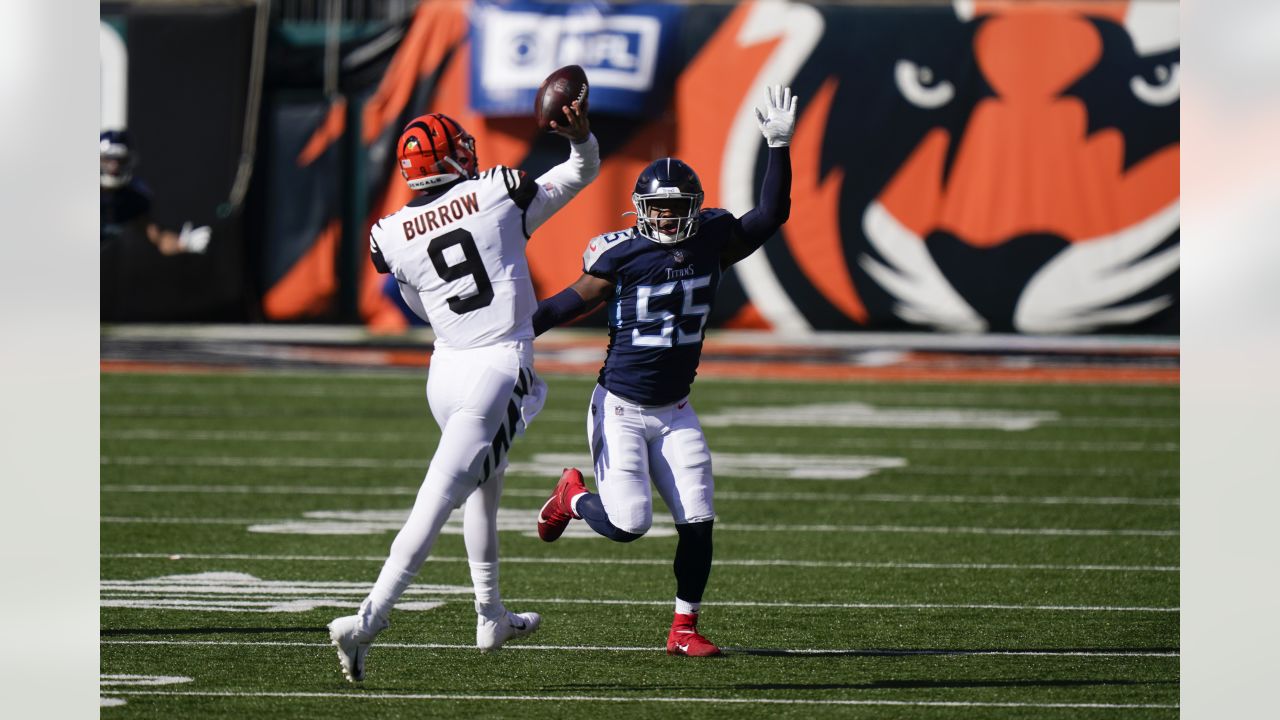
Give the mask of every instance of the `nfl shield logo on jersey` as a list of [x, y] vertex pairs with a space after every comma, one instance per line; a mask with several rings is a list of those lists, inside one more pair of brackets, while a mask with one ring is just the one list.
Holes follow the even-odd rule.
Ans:
[[672, 256], [675, 263], [679, 264], [685, 262], [685, 256], [682, 250], [677, 250], [672, 251]]

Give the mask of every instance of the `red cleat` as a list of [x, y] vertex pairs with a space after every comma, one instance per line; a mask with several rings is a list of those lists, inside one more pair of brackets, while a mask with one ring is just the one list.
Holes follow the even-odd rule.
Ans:
[[667, 654], [695, 657], [705, 657], [722, 655], [720, 649], [714, 644], [697, 632], [696, 626], [698, 616], [694, 614], [686, 614], [676, 613], [669, 634], [667, 644]]
[[572, 511], [572, 501], [576, 496], [587, 492], [581, 472], [573, 467], [564, 470], [552, 494], [540, 511], [537, 527], [539, 536], [543, 541], [552, 542], [560, 537], [571, 520], [579, 517]]

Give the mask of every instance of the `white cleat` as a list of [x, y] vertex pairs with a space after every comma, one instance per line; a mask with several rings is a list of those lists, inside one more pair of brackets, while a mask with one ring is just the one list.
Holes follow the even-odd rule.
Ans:
[[361, 631], [362, 626], [361, 615], [352, 615], [338, 618], [329, 623], [328, 627], [332, 644], [337, 648], [337, 652], [342, 671], [347, 680], [351, 682], [359, 682], [364, 679], [365, 661], [374, 637], [383, 629], [387, 628], [387, 623], [383, 623], [382, 627], [370, 633]]
[[537, 612], [517, 613], [506, 612], [496, 621], [488, 619], [482, 615], [478, 615], [476, 635], [476, 644], [481, 651], [490, 652], [500, 649], [508, 640], [521, 638], [530, 635], [540, 627], [541, 617]]

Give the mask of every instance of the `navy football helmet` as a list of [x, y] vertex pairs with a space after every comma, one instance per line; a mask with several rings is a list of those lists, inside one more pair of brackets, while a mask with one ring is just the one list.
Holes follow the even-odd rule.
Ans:
[[132, 150], [132, 142], [128, 132], [124, 130], [108, 130], [100, 133], [100, 183], [103, 188], [114, 189], [125, 186], [132, 179], [136, 158]]
[[637, 216], [636, 229], [641, 236], [661, 244], [674, 244], [682, 242], [697, 232], [699, 215], [704, 197], [702, 185], [696, 173], [683, 161], [673, 158], [662, 158], [649, 164], [638, 177], [632, 198]]

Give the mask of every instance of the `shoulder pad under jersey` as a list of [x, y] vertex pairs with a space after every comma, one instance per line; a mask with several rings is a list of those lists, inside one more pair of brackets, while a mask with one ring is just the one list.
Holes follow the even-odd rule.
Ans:
[[519, 207], [523, 210], [527, 210], [537, 192], [537, 182], [523, 170], [515, 169], [499, 165], [486, 170], [480, 175], [480, 179], [489, 182], [501, 182], [504, 187], [509, 198]]
[[[633, 232], [630, 229], [603, 234], [595, 237], [588, 244], [583, 254], [583, 266], [584, 272], [591, 272], [596, 269], [598, 264], [603, 265], [609, 264], [599, 262], [603, 255], [629, 238], [633, 237]], [[613, 267], [601, 267], [597, 269], [612, 274]]]
[[727, 210], [720, 208], [709, 208], [701, 211], [699, 215], [700, 223], [709, 223], [732, 215]]

